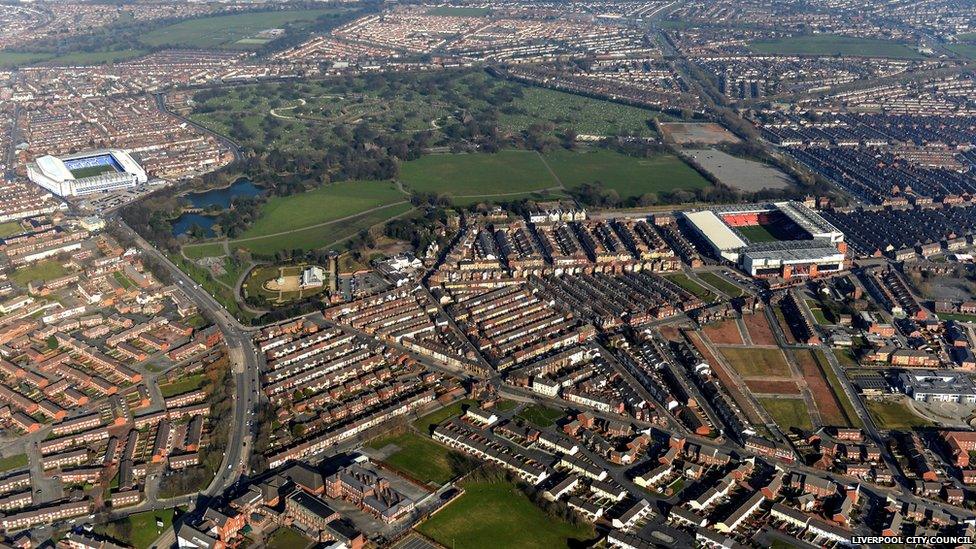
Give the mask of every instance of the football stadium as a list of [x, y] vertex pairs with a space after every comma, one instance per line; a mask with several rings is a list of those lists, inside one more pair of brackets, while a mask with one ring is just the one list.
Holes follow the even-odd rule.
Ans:
[[146, 183], [148, 179], [144, 170], [127, 152], [113, 149], [81, 153], [60, 157], [47, 155], [38, 158], [27, 166], [28, 176], [33, 182], [55, 194], [62, 197], [83, 195], [129, 188], [141, 183]]
[[845, 269], [845, 257], [847, 249], [843, 233], [814, 211], [800, 202], [788, 201], [774, 203], [733, 205], [688, 212], [681, 214], [688, 224], [711, 248], [715, 256], [737, 264], [746, 272], [757, 278], [781, 278], [787, 281], [796, 278], [811, 278], [835, 273]]

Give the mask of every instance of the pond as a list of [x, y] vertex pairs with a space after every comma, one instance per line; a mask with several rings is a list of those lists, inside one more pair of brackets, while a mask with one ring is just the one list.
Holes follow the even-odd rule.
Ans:
[[[208, 190], [203, 192], [189, 193], [184, 196], [193, 207], [205, 209], [216, 205], [223, 209], [229, 208], [233, 199], [237, 198], [258, 196], [263, 193], [263, 189], [253, 184], [250, 180], [242, 178], [226, 188]], [[212, 227], [216, 221], [216, 217], [195, 213], [184, 213], [172, 222], [174, 236], [179, 236], [188, 232], [193, 225], [197, 225], [203, 229], [203, 235], [208, 238], [215, 236]]]

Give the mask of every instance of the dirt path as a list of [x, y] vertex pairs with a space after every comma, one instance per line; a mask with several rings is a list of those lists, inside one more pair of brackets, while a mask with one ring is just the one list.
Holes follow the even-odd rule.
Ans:
[[537, 151], [536, 152], [540, 159], [559, 186], [559, 188], [565, 191], [567, 190], [565, 186], [561, 180], [551, 167], [542, 154]]

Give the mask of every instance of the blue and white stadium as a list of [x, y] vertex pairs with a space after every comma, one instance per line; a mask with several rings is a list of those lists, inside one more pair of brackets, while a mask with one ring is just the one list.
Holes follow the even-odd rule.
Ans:
[[48, 155], [37, 158], [34, 162], [27, 165], [28, 176], [33, 182], [55, 194], [64, 197], [119, 190], [133, 187], [148, 180], [145, 170], [127, 153], [116, 149], [79, 153], [62, 157], [56, 157]]

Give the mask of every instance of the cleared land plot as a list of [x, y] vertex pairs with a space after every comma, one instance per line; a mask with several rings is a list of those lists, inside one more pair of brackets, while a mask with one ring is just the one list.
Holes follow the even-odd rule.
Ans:
[[[841, 406], [849, 424], [854, 427], [863, 428], [863, 424], [853, 404], [845, 391], [841, 381], [837, 376], [822, 351], [818, 350], [814, 352], [816, 359], [829, 384], [833, 392]], [[841, 361], [842, 366], [844, 361]]]
[[807, 430], [812, 430], [813, 425], [811, 418], [807, 410], [807, 406], [804, 400], [799, 398], [758, 398], [759, 401], [783, 432], [789, 431], [792, 427], [796, 427]]
[[296, 249], [309, 250], [333, 246], [340, 247], [341, 242], [352, 237], [362, 230], [384, 222], [410, 211], [413, 207], [408, 203], [385, 206], [380, 209], [345, 220], [271, 236], [257, 238], [245, 241], [237, 240], [231, 241], [235, 247], [242, 247], [256, 253], [271, 255], [280, 250], [291, 250]]
[[693, 161], [726, 185], [747, 192], [756, 192], [765, 189], [784, 189], [790, 186], [792, 182], [786, 174], [774, 167], [752, 160], [736, 157], [715, 149], [687, 150]]
[[65, 275], [68, 271], [56, 260], [49, 260], [36, 263], [30, 266], [16, 268], [9, 278], [14, 282], [22, 286], [26, 286], [30, 281], [47, 281]]
[[685, 331], [694, 346], [702, 355], [706, 362], [712, 366], [712, 370], [720, 380], [733, 399], [744, 412], [751, 423], [756, 424], [763, 423], [755, 408], [745, 396], [722, 363], [720, 363], [703, 342], [697, 333], [690, 331]]
[[411, 432], [401, 434], [379, 438], [369, 443], [370, 447], [378, 449], [383, 448], [391, 444], [396, 446], [397, 450], [383, 459], [383, 463], [396, 470], [422, 483], [434, 483], [438, 485], [442, 485], [455, 477], [448, 457], [452, 452], [446, 447], [439, 444], [430, 439]]
[[459, 416], [471, 406], [477, 406], [477, 402], [469, 399], [464, 399], [451, 404], [424, 416], [414, 421], [413, 426], [419, 431], [423, 433], [430, 434], [436, 426], [452, 417]]
[[336, 10], [326, 9], [313, 9], [311, 10], [295, 10], [268, 12], [259, 12], [206, 17], [184, 21], [156, 29], [142, 36], [141, 42], [149, 46], [170, 46], [200, 48], [231, 47], [240, 40], [251, 37], [262, 30], [281, 27], [298, 22], [311, 22], [322, 16], [340, 13]]
[[834, 393], [824, 374], [814, 354], [809, 351], [795, 351], [795, 357], [805, 381], [812, 394], [824, 425], [841, 426], [850, 426], [851, 424], [840, 402], [838, 395]]
[[775, 40], [754, 42], [749, 46], [754, 52], [764, 54], [829, 56], [836, 55], [859, 57], [879, 57], [913, 59], [923, 58], [922, 54], [902, 43], [885, 40], [864, 38], [830, 34], [815, 34], [785, 37]]
[[719, 144], [740, 142], [739, 138], [717, 123], [669, 123], [658, 124], [665, 138], [679, 145], [698, 144], [714, 145]]
[[180, 394], [200, 389], [206, 381], [206, 376], [203, 374], [197, 374], [182, 378], [172, 383], [160, 385], [159, 388], [164, 398], [168, 398]]
[[507, 150], [492, 154], [479, 153], [430, 155], [401, 164], [400, 179], [413, 190], [421, 192], [448, 193], [454, 196], [501, 194], [533, 191], [559, 186], [538, 154], [533, 151]]
[[782, 308], [778, 306], [774, 306], [773, 311], [787, 344], [792, 344], [796, 343], [796, 340], [782, 310]]
[[708, 302], [718, 299], [715, 294], [691, 279], [686, 274], [675, 274], [667, 275], [666, 278], [680, 287], [703, 301]]
[[720, 352], [734, 369], [743, 377], [760, 377], [764, 376], [781, 377], [791, 377], [792, 373], [780, 349], [754, 348], [721, 348]]
[[669, 118], [660, 112], [538, 87], [525, 87], [520, 95], [512, 104], [513, 109], [506, 109], [499, 117], [499, 125], [506, 130], [516, 132], [541, 121], [549, 121], [557, 131], [571, 130], [580, 135], [606, 136], [627, 134], [646, 137], [656, 135], [649, 121], [654, 118]]
[[464, 485], [465, 493], [416, 528], [420, 532], [446, 547], [461, 547], [468, 549], [511, 547], [544, 549], [570, 546], [571, 540], [583, 541], [593, 536], [593, 530], [587, 526], [576, 526], [549, 516], [541, 509], [533, 504], [518, 488], [508, 482], [471, 482]]
[[711, 184], [697, 172], [676, 156], [667, 154], [658, 155], [648, 158], [640, 158], [628, 156], [609, 150], [601, 149], [585, 152], [576, 152], [559, 149], [545, 154], [546, 160], [561, 182], [568, 188], [575, 188], [588, 183], [600, 182], [606, 190], [614, 190], [623, 198], [653, 193], [706, 188]]
[[743, 343], [737, 324], [734, 320], [726, 320], [707, 325], [702, 330], [709, 340], [716, 344], [720, 344], [739, 345]]
[[800, 395], [800, 389], [795, 381], [785, 380], [749, 379], [744, 381], [752, 393], [767, 394]]
[[708, 272], [703, 273], [699, 273], [698, 277], [711, 286], [731, 297], [738, 297], [743, 294], [743, 290], [734, 284], [722, 277], [714, 273]]
[[545, 429], [554, 425], [556, 421], [566, 415], [562, 410], [546, 407], [547, 406], [533, 404], [528, 406], [520, 411], [516, 416]]
[[0, 224], [0, 238], [3, 238], [20, 233], [24, 231], [23, 227], [17, 222], [5, 222]]
[[902, 401], [866, 401], [866, 406], [868, 411], [879, 428], [884, 429], [910, 429], [914, 427], [922, 427], [934, 425], [931, 421], [917, 415]]
[[406, 197], [396, 189], [395, 184], [387, 181], [346, 181], [326, 185], [314, 190], [284, 197], [272, 197], [262, 208], [262, 214], [249, 229], [242, 234], [239, 239], [253, 238], [311, 226], [358, 214], [370, 209], [403, 201]]
[[0, 472], [10, 471], [16, 469], [24, 468], [28, 466], [28, 456], [25, 454], [18, 454], [16, 455], [0, 458]]
[[742, 319], [745, 324], [750, 337], [754, 344], [759, 345], [775, 345], [776, 341], [775, 337], [765, 315], [761, 311], [750, 315], [743, 315]]

